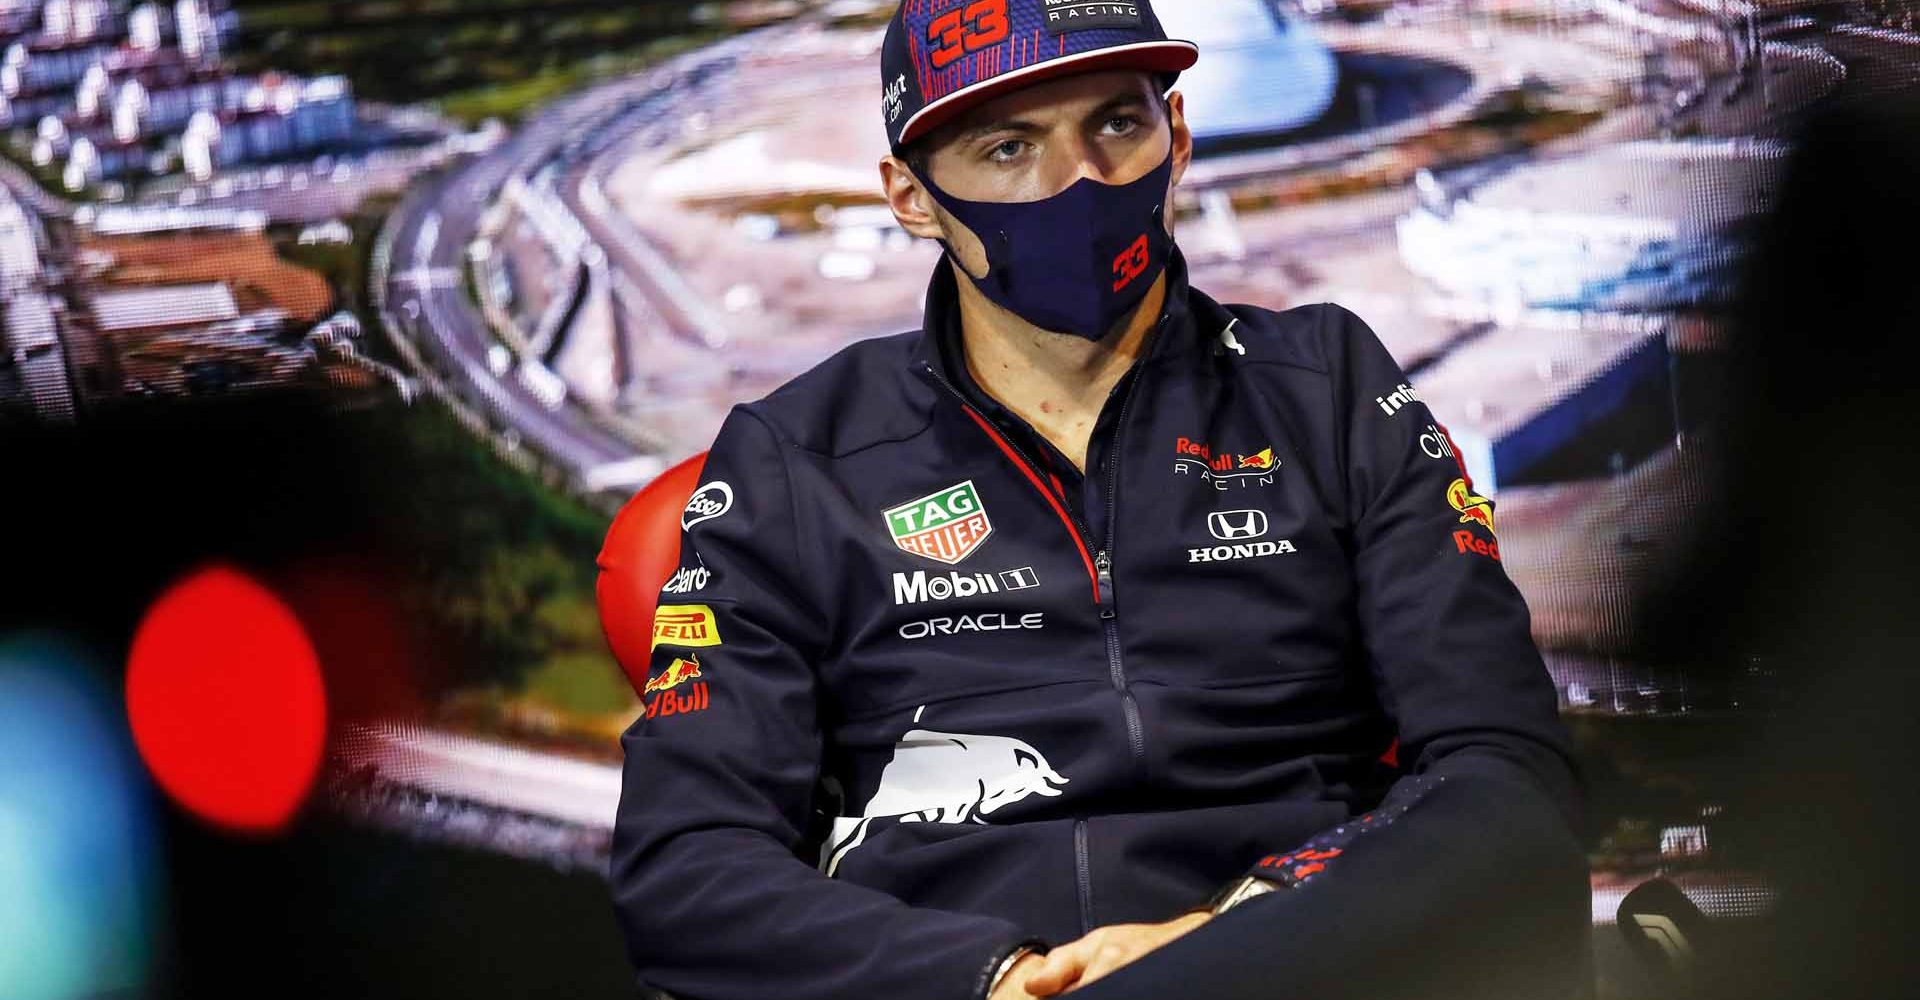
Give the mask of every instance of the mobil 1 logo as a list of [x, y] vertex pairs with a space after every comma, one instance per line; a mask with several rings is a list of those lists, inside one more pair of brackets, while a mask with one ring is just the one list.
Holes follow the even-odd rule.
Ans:
[[920, 571], [909, 573], [893, 572], [893, 601], [896, 606], [905, 606], [1038, 588], [1037, 573], [1030, 567], [1023, 568], [995, 573], [989, 572], [964, 573], [952, 571], [943, 574]]

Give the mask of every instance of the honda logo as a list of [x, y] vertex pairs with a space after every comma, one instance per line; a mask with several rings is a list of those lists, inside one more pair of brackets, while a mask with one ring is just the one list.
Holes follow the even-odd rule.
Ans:
[[1209, 529], [1215, 538], [1224, 541], [1262, 538], [1269, 532], [1268, 516], [1260, 510], [1240, 510], [1210, 513], [1208, 520]]

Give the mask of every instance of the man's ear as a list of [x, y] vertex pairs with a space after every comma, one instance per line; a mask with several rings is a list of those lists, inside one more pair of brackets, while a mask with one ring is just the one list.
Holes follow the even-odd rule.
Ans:
[[1172, 135], [1173, 173], [1172, 183], [1178, 186], [1192, 160], [1193, 152], [1193, 137], [1184, 114], [1184, 95], [1177, 89], [1165, 95]]
[[942, 239], [945, 234], [932, 212], [931, 197], [905, 162], [896, 156], [888, 155], [879, 162], [884, 196], [900, 227], [913, 236], [929, 239]]

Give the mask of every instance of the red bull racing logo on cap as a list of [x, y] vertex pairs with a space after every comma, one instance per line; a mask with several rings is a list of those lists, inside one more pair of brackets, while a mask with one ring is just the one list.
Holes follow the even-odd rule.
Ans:
[[[1463, 524], [1480, 524], [1492, 535], [1496, 535], [1493, 503], [1489, 499], [1474, 493], [1466, 479], [1457, 477], [1448, 487], [1447, 496], [1449, 503], [1460, 515], [1459, 522]], [[1453, 537], [1459, 551], [1463, 554], [1470, 552], [1500, 560], [1497, 541], [1482, 540], [1467, 528], [1454, 531]]]
[[968, 481], [884, 511], [884, 518], [895, 545], [901, 550], [946, 564], [957, 564], [975, 552], [992, 532], [992, 525], [972, 481]]

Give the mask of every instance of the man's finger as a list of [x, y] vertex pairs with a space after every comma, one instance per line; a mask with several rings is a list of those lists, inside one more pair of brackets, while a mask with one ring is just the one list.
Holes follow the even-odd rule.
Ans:
[[1035, 974], [1027, 979], [1025, 986], [1031, 996], [1048, 996], [1065, 990], [1079, 978], [1086, 964], [1090, 950], [1085, 938], [1053, 948]]
[[1145, 953], [1140, 950], [1114, 941], [1096, 951], [1085, 964], [1072, 989], [1084, 987], [1130, 963]]

